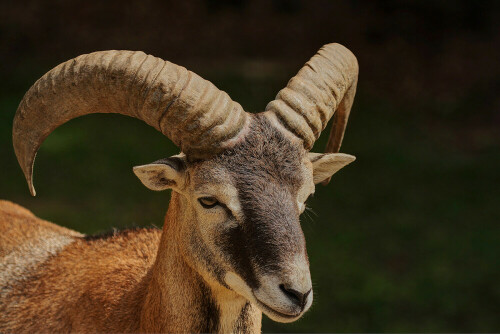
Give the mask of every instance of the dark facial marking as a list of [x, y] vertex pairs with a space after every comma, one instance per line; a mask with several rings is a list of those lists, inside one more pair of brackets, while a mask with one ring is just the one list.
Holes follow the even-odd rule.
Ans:
[[232, 149], [221, 154], [218, 158], [218, 163], [222, 164], [229, 171], [239, 193], [239, 198], [244, 216], [244, 221], [221, 237], [219, 245], [230, 257], [233, 265], [238, 274], [242, 276], [251, 288], [257, 288], [259, 284], [253, 268], [252, 261], [262, 268], [267, 271], [278, 271], [286, 255], [305, 251], [305, 243], [299, 221], [299, 211], [296, 204], [296, 195], [303, 181], [301, 171], [301, 166], [305, 153], [300, 144], [295, 144], [291, 142], [269, 124], [265, 118], [256, 116], [251, 123], [250, 130], [244, 141]]
[[225, 233], [221, 234], [221, 239], [216, 243], [224, 252], [230, 256], [230, 260], [233, 267], [239, 275], [243, 277], [247, 284], [252, 288], [258, 288], [259, 282], [253, 270], [253, 268], [250, 255], [251, 253], [247, 246], [249, 244], [241, 225], [236, 227], [232, 228]]
[[251, 306], [249, 302], [247, 302], [244, 307], [243, 307], [239, 316], [236, 322], [235, 327], [233, 331], [235, 333], [247, 333], [251, 324], [250, 323], [250, 317], [249, 313]]
[[263, 187], [264, 190], [259, 198], [255, 198], [255, 194], [251, 188], [245, 191], [240, 192], [240, 199], [245, 217], [244, 229], [247, 236], [252, 258], [257, 265], [269, 272], [278, 272], [282, 269], [281, 265], [288, 255], [304, 252], [304, 240], [299, 221], [299, 214], [295, 198], [295, 194], [291, 194], [280, 185], [271, 182]]
[[206, 270], [213, 275], [221, 285], [227, 287], [224, 278], [225, 271], [219, 266], [215, 260], [215, 257], [211, 250], [203, 243], [202, 238], [197, 230], [193, 230], [190, 234], [190, 244], [192, 248], [192, 253]]
[[213, 297], [210, 289], [202, 282], [200, 277], [200, 282], [199, 286], [200, 292], [200, 312], [203, 316], [199, 318], [198, 328], [197, 332], [202, 333], [216, 333], [219, 329], [220, 311]]

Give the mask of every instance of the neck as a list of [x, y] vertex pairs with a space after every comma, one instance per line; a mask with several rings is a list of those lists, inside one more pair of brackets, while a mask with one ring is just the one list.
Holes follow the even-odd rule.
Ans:
[[183, 220], [180, 195], [173, 192], [166, 218], [155, 264], [151, 269], [150, 279], [141, 316], [140, 328], [142, 332], [222, 332], [260, 332], [261, 322], [261, 312], [241, 296], [217, 283], [207, 281], [187, 263], [179, 246], [179, 227]]

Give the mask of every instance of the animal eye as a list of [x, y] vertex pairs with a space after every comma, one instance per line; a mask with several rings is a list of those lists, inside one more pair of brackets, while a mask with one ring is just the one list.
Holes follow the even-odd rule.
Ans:
[[212, 208], [220, 204], [215, 197], [202, 197], [198, 199], [199, 203], [205, 208], [210, 209], [208, 208]]

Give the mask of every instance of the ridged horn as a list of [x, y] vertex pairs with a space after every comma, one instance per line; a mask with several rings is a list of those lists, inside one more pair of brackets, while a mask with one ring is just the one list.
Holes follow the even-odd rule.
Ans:
[[36, 154], [44, 139], [57, 127], [74, 118], [92, 113], [116, 113], [137, 118], [152, 126], [173, 141], [190, 158], [207, 158], [222, 151], [227, 143], [237, 136], [245, 125], [248, 116], [239, 104], [232, 101], [226, 93], [218, 89], [214, 85], [182, 67], [142, 52], [126, 51], [102, 51], [80, 56], [59, 65], [47, 73], [34, 84], [25, 95], [18, 108], [13, 122], [13, 143], [16, 156], [28, 183], [31, 193], [35, 195], [33, 184], [33, 166]]
[[331, 132], [325, 152], [331, 153], [339, 150], [342, 142], [343, 136], [355, 95], [358, 75], [358, 64], [355, 56], [346, 48], [338, 43], [324, 45], [302, 68], [277, 95], [275, 100], [271, 101], [266, 108], [266, 112], [274, 113], [283, 125], [294, 134], [303, 140], [305, 149], [310, 150], [326, 126], [329, 120], [334, 116]]

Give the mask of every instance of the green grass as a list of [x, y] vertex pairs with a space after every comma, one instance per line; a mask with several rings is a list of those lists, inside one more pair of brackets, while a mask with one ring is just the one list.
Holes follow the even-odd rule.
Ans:
[[[500, 291], [499, 252], [500, 155], [495, 137], [483, 132], [473, 151], [452, 143], [461, 120], [446, 123], [446, 116], [427, 116], [415, 111], [401, 110], [387, 101], [379, 101], [360, 89], [341, 151], [358, 156], [356, 162], [339, 172], [327, 187], [319, 186], [309, 205], [315, 213], [302, 219], [307, 241], [315, 293], [313, 307], [302, 319], [292, 324], [277, 324], [265, 318], [263, 329], [268, 332], [482, 332], [499, 330]], [[177, 149], [164, 137], [140, 121], [116, 115], [93, 115], [74, 120], [56, 130], [41, 147], [35, 167], [36, 198], [31, 197], [12, 150], [11, 129], [13, 115], [24, 92], [16, 88], [0, 95], [0, 196], [25, 206], [41, 217], [86, 233], [93, 233], [111, 228], [150, 225], [161, 226], [170, 194], [147, 191], [133, 175], [131, 167], [177, 153]], [[250, 111], [260, 111], [286, 81], [285, 76], [245, 78], [232, 72], [206, 75]], [[327, 139], [323, 136], [314, 149], [321, 151]]]

